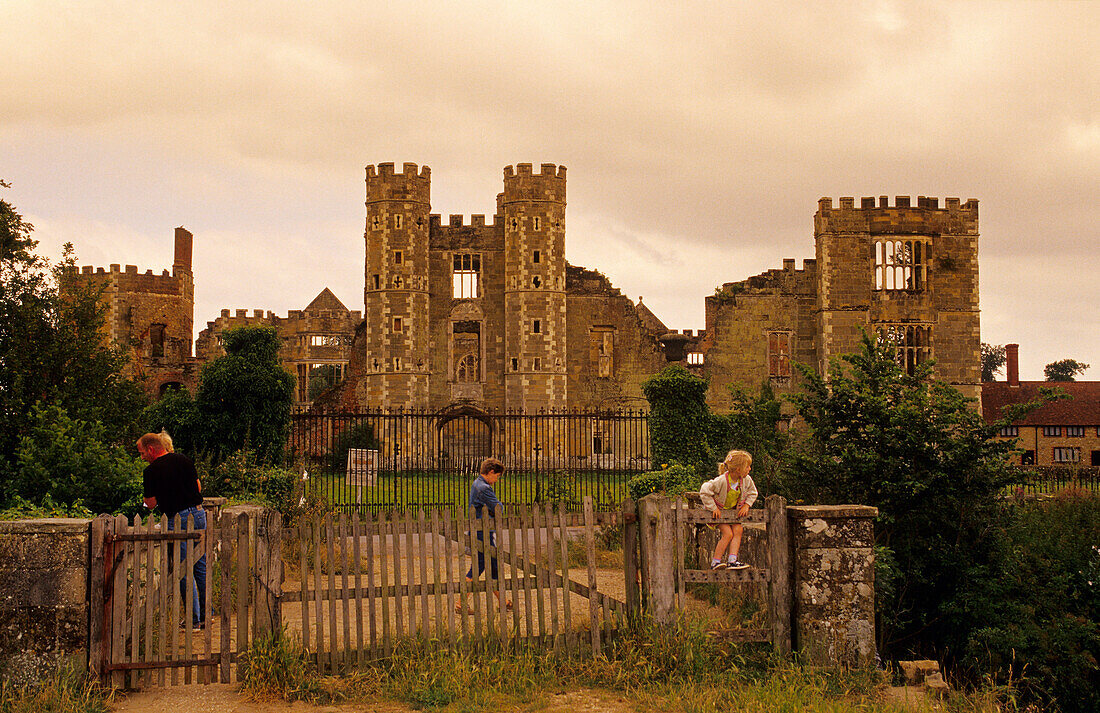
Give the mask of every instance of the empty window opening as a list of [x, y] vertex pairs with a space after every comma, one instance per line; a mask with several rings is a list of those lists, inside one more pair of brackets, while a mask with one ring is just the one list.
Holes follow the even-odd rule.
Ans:
[[151, 350], [151, 356], [155, 358], [159, 358], [164, 356], [165, 346], [165, 333], [166, 325], [162, 324], [152, 324], [149, 331], [149, 335]]
[[881, 337], [894, 346], [896, 359], [899, 365], [910, 375], [914, 375], [918, 367], [932, 357], [931, 334], [931, 327], [924, 325], [902, 324], [879, 325]]
[[373, 288], [379, 291], [381, 282], [380, 274], [375, 274], [371, 277], [373, 277]]
[[1025, 450], [1021, 455], [1021, 465], [1035, 465], [1035, 450]]
[[927, 265], [931, 250], [931, 243], [926, 239], [911, 239], [907, 240], [876, 240], [873, 247], [875, 263], [874, 280], [874, 290], [894, 291], [899, 290], [924, 291], [927, 280]]
[[403, 216], [400, 214], [394, 214], [394, 227], [397, 229], [401, 229], [403, 225]]
[[403, 264], [403, 251], [395, 250], [393, 254], [393, 261], [395, 265], [399, 265]]
[[534, 276], [532, 280], [532, 286], [535, 288], [539, 288], [541, 285], [541, 280], [539, 276]]
[[689, 352], [686, 356], [688, 365], [695, 366], [701, 366], [704, 362], [704, 357], [703, 353], [699, 352]]
[[376, 214], [372, 219], [372, 229], [377, 230], [380, 228], [380, 219]]
[[1046, 437], [1061, 437], [1061, 426], [1042, 426], [1042, 435]]
[[541, 250], [533, 250], [533, 257], [532, 262], [539, 265], [541, 258]]
[[393, 332], [398, 333], [403, 332], [403, 321], [402, 317], [393, 317]]
[[1085, 426], [1066, 426], [1066, 437], [1085, 437]]
[[480, 271], [481, 265], [480, 254], [474, 253], [455, 253], [453, 257], [453, 273], [452, 277], [453, 293], [453, 299], [471, 299], [480, 297]]
[[340, 346], [342, 342], [340, 335], [322, 335], [316, 334], [314, 335], [310, 335], [309, 342], [310, 346], [327, 347]]
[[1092, 450], [1091, 453], [1091, 466], [1100, 466], [1100, 450]]
[[403, 287], [403, 281], [400, 275], [395, 275], [393, 279], [393, 284], [394, 288], [399, 289]]
[[1052, 461], [1055, 463], [1076, 463], [1080, 461], [1080, 447], [1054, 447], [1052, 450]]
[[612, 376], [613, 372], [614, 341], [615, 337], [613, 329], [606, 327], [592, 328], [590, 339], [590, 352], [593, 364], [596, 368], [596, 373], [599, 378], [608, 378]]
[[301, 400], [312, 401], [325, 391], [339, 383], [343, 379], [344, 365], [340, 364], [319, 364], [299, 365], [300, 374], [304, 365], [309, 370], [306, 379], [299, 384], [300, 388], [304, 385], [307, 387], [306, 398]]
[[533, 219], [533, 230], [541, 230], [541, 218], [536, 215]]
[[519, 367], [518, 366], [518, 358], [513, 357], [512, 359], [511, 357], [511, 367], [512, 371], [518, 371]]
[[542, 366], [541, 359], [542, 358], [536, 357], [533, 360], [533, 371], [540, 371]]
[[396, 371], [401, 371], [402, 367], [401, 357], [394, 357], [393, 362], [395, 372]]
[[461, 358], [456, 369], [456, 381], [462, 383], [475, 383], [479, 381], [479, 359], [477, 354], [471, 353]]
[[790, 332], [773, 331], [768, 333], [768, 359], [769, 377], [778, 378], [787, 378], [791, 376], [790, 358], [791, 346], [791, 336]]
[[532, 323], [532, 332], [536, 334], [541, 333], [541, 320], [535, 319]]

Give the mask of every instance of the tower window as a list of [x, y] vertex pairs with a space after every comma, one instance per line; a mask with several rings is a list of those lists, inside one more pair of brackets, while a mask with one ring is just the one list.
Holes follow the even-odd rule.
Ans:
[[151, 324], [149, 332], [149, 336], [151, 351], [151, 357], [158, 358], [164, 357], [165, 337], [165, 333], [166, 325], [162, 324]]
[[372, 229], [377, 230], [380, 228], [380, 219], [376, 214], [372, 219]]
[[399, 333], [403, 331], [403, 322], [402, 317], [393, 317], [393, 332]]
[[540, 277], [536, 275], [532, 279], [532, 286], [535, 288], [539, 288], [541, 285], [541, 281]]
[[540, 263], [541, 254], [540, 250], [533, 250], [533, 256], [532, 260], [535, 265]]
[[518, 358], [513, 357], [512, 359], [511, 357], [511, 367], [512, 371], [518, 371]]
[[533, 218], [533, 230], [541, 230], [541, 219], [538, 215]]
[[909, 375], [915, 374], [918, 366], [932, 357], [931, 335], [932, 331], [931, 326], [908, 324], [888, 324], [879, 326], [881, 336], [894, 345], [897, 362]]
[[875, 265], [874, 274], [874, 290], [879, 291], [922, 291], [926, 290], [927, 274], [927, 265], [931, 251], [931, 243], [926, 239], [910, 239], [906, 240], [876, 240], [873, 245]]
[[393, 254], [393, 261], [395, 265], [403, 265], [403, 252], [399, 250], [395, 250]]
[[401, 357], [393, 357], [394, 371], [401, 371], [402, 367]]
[[375, 290], [380, 290], [380, 274], [375, 274], [371, 277], [373, 277], [373, 286]]
[[532, 332], [536, 334], [541, 333], [541, 320], [535, 319], [532, 324]]
[[533, 371], [541, 371], [541, 357], [533, 357]]
[[689, 366], [701, 366], [704, 362], [704, 355], [700, 352], [688, 352], [686, 356], [687, 362]]
[[453, 298], [458, 299], [471, 299], [480, 297], [480, 254], [474, 253], [455, 253], [453, 257], [453, 272], [452, 276]]
[[475, 383], [479, 381], [479, 362], [478, 355], [474, 353], [470, 353], [461, 358], [456, 369], [456, 381], [462, 383]]
[[785, 378], [790, 377], [790, 342], [791, 336], [789, 332], [768, 332], [768, 359], [769, 377], [778, 378]]
[[400, 214], [394, 214], [394, 229], [401, 229], [403, 225], [403, 216]]

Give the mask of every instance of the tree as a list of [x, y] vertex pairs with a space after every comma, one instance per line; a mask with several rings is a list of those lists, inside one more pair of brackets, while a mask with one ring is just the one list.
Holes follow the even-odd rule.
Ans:
[[243, 327], [222, 333], [227, 354], [205, 365], [202, 370], [195, 401], [201, 432], [194, 434], [197, 447], [219, 461], [229, 454], [244, 449], [252, 449], [261, 463], [277, 463], [281, 457], [288, 433], [296, 379], [281, 366], [278, 357], [279, 339], [275, 330], [269, 327]]
[[981, 378], [983, 382], [990, 382], [995, 381], [996, 375], [1005, 364], [1007, 359], [1005, 345], [993, 345], [981, 342]]
[[1034, 405], [1014, 408], [994, 424], [987, 424], [972, 402], [951, 386], [933, 379], [931, 362], [920, 365], [912, 376], [897, 364], [892, 343], [864, 335], [861, 352], [833, 360], [827, 380], [801, 364], [806, 389], [791, 397], [810, 430], [803, 450], [792, 456], [795, 473], [801, 474], [820, 502], [848, 502], [876, 506], [879, 510], [875, 536], [877, 548], [878, 633], [884, 649], [922, 649], [921, 642], [941, 642], [953, 625], [942, 609], [957, 596], [967, 577], [988, 555], [990, 540], [1002, 506], [998, 494], [1014, 479], [1006, 463], [1014, 444], [995, 440], [995, 432]]
[[[104, 340], [104, 307], [99, 299], [102, 290], [89, 286], [60, 289], [64, 276], [76, 266], [70, 245], [66, 245], [62, 263], [55, 267], [34, 252], [38, 242], [32, 238], [33, 227], [6, 201], [0, 199], [0, 475], [5, 499], [17, 495], [35, 501], [50, 490], [50, 483], [36, 483], [18, 470], [27, 466], [16, 457], [22, 442], [41, 421], [35, 406], [51, 406], [59, 408], [53, 421], [59, 424], [63, 417], [90, 429], [97, 423], [104, 428], [81, 431], [105, 439], [104, 444], [131, 444], [144, 398], [139, 387], [121, 374], [126, 358]], [[24, 490], [13, 486], [15, 482], [24, 483]], [[35, 471], [46, 478], [49, 471]]]
[[308, 400], [312, 401], [325, 391], [339, 382], [339, 370], [337, 366], [332, 364], [323, 364], [311, 370], [308, 376], [309, 380], [308, 383], [307, 396]]
[[1046, 365], [1044, 368], [1044, 373], [1046, 381], [1061, 382], [1066, 382], [1075, 381], [1075, 377], [1081, 374], [1089, 368], [1089, 364], [1082, 363], [1072, 359], [1063, 359]]
[[722, 460], [730, 448], [745, 449], [753, 455], [753, 478], [764, 493], [775, 492], [776, 479], [783, 477], [779, 467], [789, 441], [787, 433], [779, 428], [779, 424], [785, 420], [781, 410], [781, 401], [776, 397], [769, 381], [764, 381], [755, 397], [738, 384], [730, 384], [730, 390], [732, 401], [730, 414], [712, 416], [712, 425], [708, 438], [715, 461]]

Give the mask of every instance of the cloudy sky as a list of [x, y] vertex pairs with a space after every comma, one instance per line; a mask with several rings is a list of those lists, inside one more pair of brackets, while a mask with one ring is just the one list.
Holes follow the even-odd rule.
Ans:
[[812, 219], [818, 197], [920, 195], [980, 200], [981, 338], [992, 343], [1020, 342], [1022, 379], [1041, 379], [1043, 364], [1067, 357], [1094, 364], [1086, 379], [1100, 375], [1100, 289], [1095, 260], [1100, 239], [1100, 3], [839, 2], [835, 3], [676, 2], [327, 2], [127, 2], [0, 0], [0, 177], [14, 184], [3, 195], [34, 223], [42, 251], [57, 256], [64, 241], [74, 242], [81, 265], [136, 264], [141, 271], [171, 267], [173, 227], [184, 225], [195, 234], [196, 328], [226, 309], [298, 310], [327, 285], [352, 309], [362, 309], [364, 165], [390, 161], [430, 165], [433, 213], [492, 214], [506, 164], [554, 162], [568, 166], [567, 256], [572, 263], [598, 269], [676, 329], [704, 327], [704, 297], [718, 285], [813, 256]]

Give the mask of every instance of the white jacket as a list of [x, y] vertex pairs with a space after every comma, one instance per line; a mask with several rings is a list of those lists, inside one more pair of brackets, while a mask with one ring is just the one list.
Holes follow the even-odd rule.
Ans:
[[738, 492], [738, 499], [736, 505], [744, 503], [751, 507], [758, 497], [758, 491], [751, 477], [747, 474], [740, 482], [740, 489], [737, 480], [733, 480], [731, 489], [731, 481], [727, 478], [727, 474], [723, 473], [714, 479], [703, 483], [700, 489], [700, 497], [705, 507], [709, 510], [714, 510], [716, 505], [723, 508], [727, 507], [726, 501], [731, 491]]

